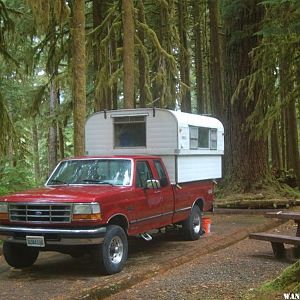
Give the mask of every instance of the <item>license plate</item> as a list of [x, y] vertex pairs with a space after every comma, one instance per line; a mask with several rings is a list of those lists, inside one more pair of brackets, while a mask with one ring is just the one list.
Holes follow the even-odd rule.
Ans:
[[45, 247], [45, 243], [44, 238], [43, 236], [26, 236], [26, 238], [27, 246], [32, 247]]

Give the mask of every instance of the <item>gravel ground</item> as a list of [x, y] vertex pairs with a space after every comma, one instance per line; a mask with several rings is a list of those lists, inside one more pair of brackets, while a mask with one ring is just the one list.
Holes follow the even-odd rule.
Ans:
[[[165, 273], [144, 281], [124, 291], [110, 297], [109, 300], [136, 299], [205, 299], [244, 299], [244, 294], [250, 289], [256, 288], [261, 283], [275, 277], [292, 262], [274, 259], [270, 243], [266, 242], [246, 239], [234, 245], [214, 253], [197, 258], [190, 262], [175, 268]], [[288, 223], [272, 231], [281, 232], [287, 231], [290, 232], [296, 228], [292, 223]]]

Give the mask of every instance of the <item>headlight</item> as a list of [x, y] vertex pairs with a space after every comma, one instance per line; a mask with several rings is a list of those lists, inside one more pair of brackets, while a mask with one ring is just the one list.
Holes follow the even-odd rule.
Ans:
[[0, 220], [7, 220], [8, 218], [8, 204], [4, 202], [0, 202]]
[[73, 220], [101, 220], [101, 214], [100, 205], [97, 203], [81, 203], [77, 204], [74, 204], [73, 207]]

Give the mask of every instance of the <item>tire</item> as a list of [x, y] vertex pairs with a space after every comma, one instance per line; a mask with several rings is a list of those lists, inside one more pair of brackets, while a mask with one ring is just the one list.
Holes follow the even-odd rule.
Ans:
[[40, 249], [27, 247], [26, 245], [7, 242], [8, 241], [4, 241], [3, 246], [3, 254], [6, 261], [9, 265], [15, 268], [20, 268], [18, 269], [29, 267], [33, 265], [37, 259], [39, 254], [39, 250]]
[[191, 241], [199, 239], [201, 235], [202, 229], [201, 224], [202, 218], [202, 214], [200, 209], [196, 204], [192, 209], [190, 214], [188, 218], [183, 222], [183, 233], [185, 240], [187, 240]]
[[128, 254], [128, 243], [126, 234], [123, 229], [123, 228], [117, 225], [108, 225], [107, 230], [103, 243], [96, 247], [96, 260], [98, 263], [100, 268], [100, 272], [105, 275], [109, 275], [114, 274], [120, 272], [123, 268], [126, 262]]

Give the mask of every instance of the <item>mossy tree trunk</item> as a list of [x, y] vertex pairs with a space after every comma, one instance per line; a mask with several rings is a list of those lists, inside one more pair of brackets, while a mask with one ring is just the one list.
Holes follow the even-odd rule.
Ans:
[[[146, 107], [146, 92], [145, 88], [146, 82], [146, 64], [144, 56], [141, 50], [140, 50], [138, 55], [139, 75], [139, 106], [142, 107]], [[142, 0], [138, 1], [138, 16], [139, 22], [146, 23], [145, 17], [144, 4]], [[140, 28], [138, 32], [138, 36], [141, 43], [144, 44], [145, 42], [145, 35], [144, 30]]]
[[[224, 67], [225, 71], [224, 78], [226, 111], [225, 134], [225, 178], [228, 184], [236, 187], [240, 190], [246, 192], [251, 190], [261, 184], [266, 178], [268, 173], [267, 160], [267, 141], [263, 138], [255, 137], [254, 132], [250, 130], [246, 121], [253, 111], [258, 99], [259, 91], [259, 87], [257, 84], [253, 89], [252, 97], [246, 104], [247, 94], [246, 87], [241, 84], [246, 82], [241, 80], [246, 78], [253, 70], [249, 54], [251, 50], [259, 45], [259, 39], [255, 34], [258, 30], [258, 25], [262, 18], [263, 14], [263, 7], [258, 5], [258, 1], [240, 1], [233, 6], [232, 1], [228, 0], [224, 1], [225, 12], [224, 16], [225, 42], [225, 63]], [[246, 33], [240, 34], [240, 30], [245, 27], [249, 29]]]
[[85, 151], [84, 148], [84, 130], [86, 115], [86, 76], [85, 53], [85, 0], [74, 0], [72, 7], [71, 29], [72, 37], [72, 62], [73, 96], [73, 110], [74, 132], [74, 155], [77, 156], [84, 155]]
[[134, 28], [134, 8], [132, 0], [122, 0], [122, 7], [123, 13], [122, 17], [123, 23], [123, 55], [124, 77], [124, 108], [133, 108], [135, 103], [134, 98], [134, 33], [135, 35]]
[[180, 74], [180, 78], [182, 83], [181, 86], [181, 110], [185, 112], [191, 112], [191, 103], [190, 80], [190, 60], [188, 40], [187, 31], [187, 0], [183, 0], [178, 2], [178, 10], [179, 22], [178, 26], [180, 39], [179, 60]]
[[203, 58], [202, 53], [203, 53], [201, 37], [201, 24], [200, 9], [200, 5], [199, 1], [193, 1], [194, 23], [194, 41], [195, 45], [194, 49], [195, 61], [195, 67], [196, 87], [197, 109], [198, 114], [200, 114], [204, 113], [204, 93], [203, 70]]
[[286, 136], [287, 142], [286, 140], [287, 150], [286, 149], [287, 157], [287, 163], [288, 169], [293, 169], [295, 173], [297, 180], [297, 185], [300, 189], [300, 166], [299, 153], [298, 142], [297, 121], [296, 114], [295, 99], [288, 104], [288, 105], [286, 109]]
[[52, 172], [57, 164], [57, 146], [58, 142], [57, 137], [57, 121], [56, 123], [55, 118], [57, 103], [57, 90], [56, 77], [57, 76], [53, 75], [50, 85], [50, 115], [51, 123], [49, 128], [48, 149], [48, 156], [49, 174]]
[[219, 33], [219, 9], [217, 0], [209, 0], [208, 3], [209, 14], [210, 24], [210, 57], [211, 87], [211, 91], [212, 111], [214, 116], [221, 120], [222, 120], [224, 115], [223, 112], [223, 106], [224, 108], [223, 99], [222, 85], [221, 78], [222, 78], [221, 73], [221, 61]]
[[[64, 133], [64, 123], [63, 121], [59, 121], [58, 124], [58, 138], [59, 158], [61, 161], [64, 157], [65, 159], [65, 150]], [[62, 105], [61, 104], [60, 99], [60, 90], [59, 88], [57, 94], [57, 98], [58, 106]]]
[[289, 170], [293, 169], [297, 179], [297, 184], [300, 189], [300, 160], [298, 144], [297, 118], [296, 107], [296, 100], [294, 96], [291, 92], [293, 89], [293, 83], [289, 80], [292, 76], [293, 67], [289, 65], [289, 57], [293, 56], [289, 51], [289, 49], [285, 49], [283, 55], [282, 60], [280, 66], [280, 95], [282, 103], [288, 103], [284, 110], [284, 125], [285, 133], [284, 131], [285, 139], [285, 147], [284, 154], [285, 152], [286, 169]]
[[278, 170], [282, 169], [282, 164], [280, 152], [279, 133], [278, 126], [277, 122], [275, 122], [272, 127], [271, 132], [271, 153], [272, 167], [275, 171]]
[[39, 143], [39, 134], [37, 125], [36, 121], [36, 117], [34, 117], [32, 123], [32, 137], [33, 147], [32, 147], [34, 159], [34, 171], [35, 183], [38, 183], [40, 180], [41, 174], [40, 161], [39, 156], [40, 158]]
[[[94, 64], [93, 68], [94, 68], [93, 72], [94, 78], [94, 85], [96, 85], [97, 81], [97, 76], [99, 71], [101, 67], [101, 63], [100, 44], [102, 35], [100, 34], [94, 42], [93, 47], [93, 58]], [[104, 4], [105, 0], [93, 0], [93, 27], [94, 29], [98, 27], [102, 22], [103, 20]], [[101, 111], [103, 109], [103, 105], [104, 99], [101, 99], [101, 97], [98, 92], [97, 94], [95, 91], [94, 96], [94, 109], [97, 113], [97, 111]]]

